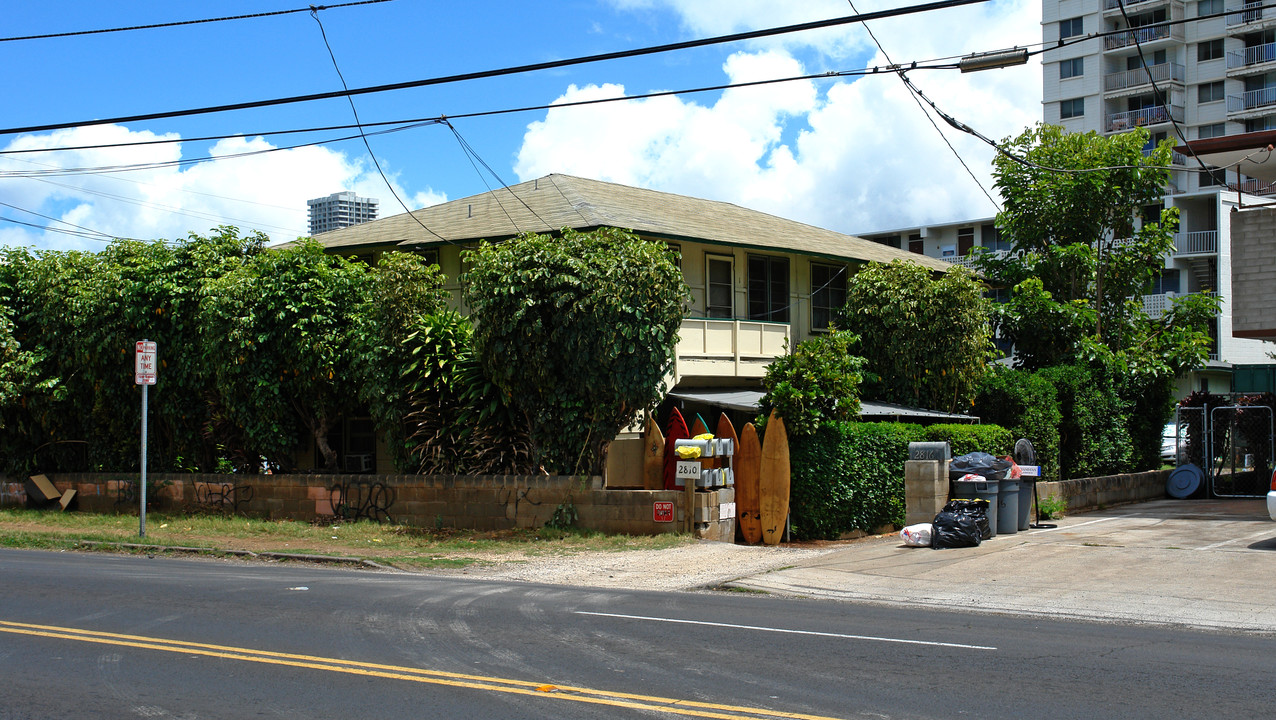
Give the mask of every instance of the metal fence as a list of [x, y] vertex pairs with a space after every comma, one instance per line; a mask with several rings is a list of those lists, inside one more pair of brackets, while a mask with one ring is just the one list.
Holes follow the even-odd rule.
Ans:
[[1220, 497], [1264, 497], [1268, 489], [1272, 472], [1273, 446], [1273, 420], [1271, 408], [1264, 406], [1226, 406], [1213, 408], [1209, 417], [1210, 468], [1209, 473], [1211, 494]]

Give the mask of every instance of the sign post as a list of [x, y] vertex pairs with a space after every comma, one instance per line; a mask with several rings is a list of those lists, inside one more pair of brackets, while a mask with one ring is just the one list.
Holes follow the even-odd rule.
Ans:
[[157, 367], [157, 343], [144, 340], [136, 343], [135, 356], [135, 384], [140, 385], [142, 389], [140, 471], [140, 506], [139, 537], [145, 537], [147, 490], [147, 435], [148, 387], [156, 383]]

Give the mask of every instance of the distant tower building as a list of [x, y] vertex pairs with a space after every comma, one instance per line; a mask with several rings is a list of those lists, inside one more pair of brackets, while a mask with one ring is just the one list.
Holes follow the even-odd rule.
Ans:
[[377, 219], [379, 203], [378, 199], [358, 197], [354, 192], [339, 192], [326, 197], [308, 200], [309, 230], [311, 236], [321, 233], [363, 223]]

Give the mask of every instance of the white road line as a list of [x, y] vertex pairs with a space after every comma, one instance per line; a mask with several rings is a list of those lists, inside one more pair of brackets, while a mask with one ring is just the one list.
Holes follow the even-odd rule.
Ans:
[[1241, 538], [1236, 538], [1219, 542], [1198, 548], [1195, 550], [1210, 550], [1215, 549], [1238, 542], [1242, 542], [1263, 536], [1272, 534], [1273, 530], [1269, 529]]
[[1039, 530], [1030, 534], [1039, 534], [1048, 532], [1052, 532], [1060, 530], [1068, 530], [1079, 527], [1112, 520], [1120, 519], [1125, 516], [1118, 516], [1114, 517], [1108, 517], [1067, 526]]
[[974, 645], [871, 636], [810, 631], [763, 627], [715, 622], [641, 616], [585, 611], [575, 611], [575, 614], [679, 624], [687, 624], [782, 633], [895, 643], [977, 650], [997, 650], [997, 647]]

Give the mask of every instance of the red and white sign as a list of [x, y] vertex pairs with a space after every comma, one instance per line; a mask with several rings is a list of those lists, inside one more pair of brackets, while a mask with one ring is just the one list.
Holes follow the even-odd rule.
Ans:
[[152, 341], [140, 341], [136, 343], [135, 362], [135, 384], [142, 385], [155, 385], [157, 374], [157, 343]]
[[653, 518], [654, 522], [674, 522], [674, 502], [658, 501], [653, 503]]

